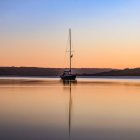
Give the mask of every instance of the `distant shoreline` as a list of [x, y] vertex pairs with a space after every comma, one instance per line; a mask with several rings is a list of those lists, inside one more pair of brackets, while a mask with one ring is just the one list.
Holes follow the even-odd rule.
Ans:
[[[45, 78], [50, 79], [61, 79], [60, 76], [0, 76], [0, 80], [5, 79], [37, 79], [35, 78], [40, 79], [47, 79]], [[107, 79], [105, 78], [110, 79], [140, 79], [140, 76], [77, 76], [77, 78], [81, 78], [86, 79], [86, 78], [90, 79], [94, 78], [93, 79], [95, 78], [96, 79]]]
[[[27, 67], [0, 67], [0, 77], [43, 77], [58, 77], [63, 73], [64, 69], [65, 68], [45, 68]], [[83, 77], [94, 77], [111, 76], [140, 76], [140, 68], [131, 69], [127, 69], [121, 70], [112, 69], [106, 68], [108, 69], [100, 68], [75, 68], [71, 70], [78, 76]]]
[[[30, 67], [0, 67], [0, 76], [60, 76], [63, 72], [66, 69], [62, 68], [46, 68]], [[93, 74], [99, 73], [102, 72], [107, 72], [113, 69], [105, 68], [106, 69], [102, 68], [74, 68], [72, 69], [73, 73], [74, 73], [78, 75]]]

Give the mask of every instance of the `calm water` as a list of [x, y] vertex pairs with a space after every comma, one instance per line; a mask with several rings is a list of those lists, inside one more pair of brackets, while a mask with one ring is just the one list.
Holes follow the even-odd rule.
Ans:
[[131, 78], [127, 77], [123, 78], [101, 78], [100, 79], [94, 78], [80, 78], [74, 83], [69, 83], [71, 84], [61, 82], [59, 79], [55, 78], [0, 78], [0, 140], [71, 140], [136, 140], [140, 140], [140, 78], [135, 77]]

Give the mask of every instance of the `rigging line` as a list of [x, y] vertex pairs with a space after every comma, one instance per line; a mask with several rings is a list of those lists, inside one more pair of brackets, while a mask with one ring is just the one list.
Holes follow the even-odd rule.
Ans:
[[[72, 53], [74, 54], [74, 56], [76, 56], [76, 51], [75, 51], [75, 44], [74, 44], [74, 40], [72, 39], [71, 43], [72, 43]], [[72, 58], [75, 60], [73, 61], [73, 66], [75, 66], [77, 62], [76, 62], [78, 60], [76, 59], [77, 57]], [[74, 38], [74, 37], [73, 37]]]
[[67, 57], [66, 53], [68, 49], [69, 37], [70, 36], [68, 36], [66, 44], [66, 48], [64, 54], [63, 63], [65, 68], [67, 68], [67, 62], [66, 55]]

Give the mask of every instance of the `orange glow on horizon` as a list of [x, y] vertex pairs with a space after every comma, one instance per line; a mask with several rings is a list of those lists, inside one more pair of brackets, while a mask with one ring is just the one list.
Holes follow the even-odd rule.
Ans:
[[[6, 39], [1, 42], [0, 45], [5, 47], [0, 48], [0, 56], [2, 61], [0, 62], [0, 66], [12, 66], [43, 67], [52, 67], [57, 68], [62, 67], [66, 67], [69, 65], [67, 53], [65, 52], [66, 48], [64, 44], [64, 39], [53, 41], [55, 42], [49, 40], [49, 41], [38, 39], [22, 40], [24, 39], [10, 39], [9, 37], [9, 40]], [[110, 43], [108, 40], [108, 42], [103, 40], [98, 40], [95, 42], [85, 40], [83, 43], [83, 41], [79, 42], [77, 41], [74, 46], [75, 52], [74, 51], [73, 66], [75, 68], [122, 68], [120, 69], [127, 68], [133, 68], [138, 67], [140, 66], [140, 62], [138, 60], [140, 59], [139, 50], [138, 52], [140, 43], [138, 42], [134, 44], [134, 41], [132, 40], [125, 42], [116, 43], [115, 41]], [[133, 48], [133, 44], [135, 45]]]

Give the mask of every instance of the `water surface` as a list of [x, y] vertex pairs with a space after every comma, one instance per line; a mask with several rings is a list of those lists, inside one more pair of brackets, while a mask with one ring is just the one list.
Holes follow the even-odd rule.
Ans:
[[132, 78], [126, 77], [122, 78], [78, 78], [77, 82], [73, 83], [64, 83], [57, 78], [22, 78], [18, 77], [12, 78], [2, 77], [4, 78], [0, 78], [0, 140], [70, 140], [68, 139], [75, 140], [140, 140], [140, 111], [139, 113], [140, 105], [140, 79], [137, 77]]

